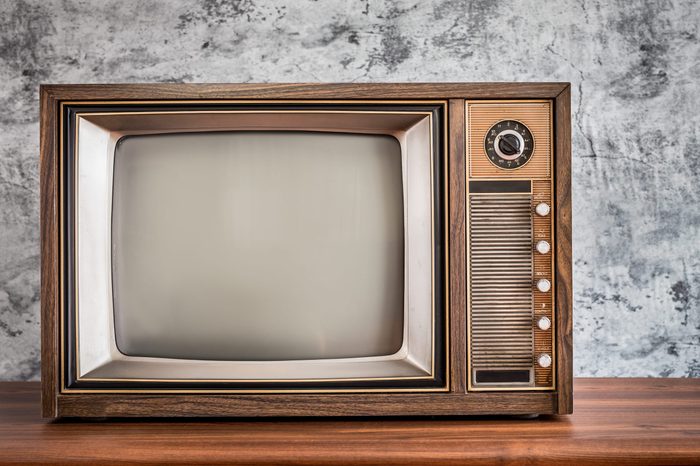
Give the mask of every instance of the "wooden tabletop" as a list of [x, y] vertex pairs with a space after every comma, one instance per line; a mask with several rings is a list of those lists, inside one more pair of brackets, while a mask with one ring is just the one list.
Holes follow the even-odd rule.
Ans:
[[700, 379], [576, 379], [573, 416], [545, 416], [531, 420], [504, 418], [423, 418], [264, 420], [175, 420], [62, 421], [50, 422], [40, 418], [39, 385], [35, 383], [9, 382], [0, 383], [0, 463], [126, 464], [131, 463], [196, 464], [200, 463], [289, 464], [449, 464], [566, 464], [570, 466], [585, 464], [700, 464]]

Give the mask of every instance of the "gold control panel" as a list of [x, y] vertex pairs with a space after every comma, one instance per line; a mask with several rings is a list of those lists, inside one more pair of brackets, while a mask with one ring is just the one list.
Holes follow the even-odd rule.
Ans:
[[554, 352], [554, 256], [552, 179], [552, 109], [550, 101], [466, 101], [467, 212], [468, 342], [468, 389], [473, 391], [528, 390], [553, 390], [555, 385], [554, 374], [556, 359]]

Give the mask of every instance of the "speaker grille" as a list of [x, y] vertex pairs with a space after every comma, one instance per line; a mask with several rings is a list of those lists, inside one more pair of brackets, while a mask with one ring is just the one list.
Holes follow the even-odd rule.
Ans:
[[471, 355], [472, 370], [487, 369], [500, 370], [533, 369], [533, 267], [531, 194], [472, 194], [469, 198], [470, 305]]

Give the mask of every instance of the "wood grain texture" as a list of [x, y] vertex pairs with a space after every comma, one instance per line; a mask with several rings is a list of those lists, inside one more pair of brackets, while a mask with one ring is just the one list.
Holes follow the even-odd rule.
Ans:
[[335, 84], [290, 83], [286, 84], [113, 84], [47, 85], [43, 87], [52, 97], [62, 100], [105, 100], [128, 99], [136, 100], [189, 99], [398, 99], [434, 99], [467, 98], [476, 99], [501, 98], [555, 98], [569, 84], [565, 83], [393, 83]]
[[45, 417], [54, 417], [57, 413], [58, 363], [59, 346], [58, 339], [59, 273], [59, 227], [58, 184], [57, 123], [58, 109], [57, 102], [44, 86], [40, 91], [40, 205], [41, 217], [40, 221], [41, 241], [41, 351], [42, 377], [42, 412]]
[[556, 295], [555, 299], [556, 313], [556, 342], [557, 372], [556, 381], [558, 396], [557, 413], [562, 414], [571, 413], [573, 408], [572, 392], [571, 387], [573, 379], [573, 306], [572, 285], [573, 281], [572, 264], [572, 218], [571, 195], [571, 133], [570, 88], [568, 85], [555, 100], [554, 118], [555, 148], [554, 170], [555, 178], [555, 245], [556, 249], [555, 266]]
[[317, 394], [208, 394], [204, 392], [200, 394], [93, 394], [89, 393], [58, 395], [58, 415], [64, 417], [217, 417], [337, 416], [476, 415], [499, 413], [508, 414], [554, 413], [556, 409], [556, 396], [553, 392], [485, 393], [367, 393]]
[[467, 360], [466, 309], [467, 304], [466, 289], [466, 186], [465, 124], [464, 99], [454, 99], [449, 101], [449, 158], [448, 162], [449, 180], [449, 225], [450, 309], [451, 357], [451, 392], [465, 393], [467, 388]]
[[501, 417], [427, 419], [404, 418], [392, 419], [318, 419], [255, 421], [161, 419], [152, 421], [120, 420], [106, 422], [50, 421], [40, 419], [40, 392], [38, 383], [0, 382], [0, 464], [277, 464], [442, 464], [516, 464], [615, 465], [700, 464], [700, 379], [578, 379], [575, 384], [575, 414], [571, 416], [545, 416], [535, 420], [524, 420]]

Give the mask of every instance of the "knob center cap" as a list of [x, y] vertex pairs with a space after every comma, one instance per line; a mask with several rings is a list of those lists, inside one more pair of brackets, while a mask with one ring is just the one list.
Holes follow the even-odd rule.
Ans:
[[504, 134], [499, 138], [498, 145], [500, 150], [503, 154], [511, 156], [519, 153], [521, 148], [520, 147], [520, 142], [519, 138], [512, 134]]

